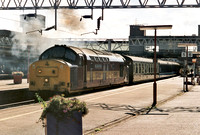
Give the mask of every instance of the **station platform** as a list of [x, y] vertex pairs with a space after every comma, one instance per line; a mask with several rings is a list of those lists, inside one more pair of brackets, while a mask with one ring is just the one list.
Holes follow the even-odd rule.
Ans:
[[143, 114], [136, 116], [138, 117], [133, 117], [125, 121], [121, 122], [114, 126], [105, 130], [103, 130], [98, 134], [103, 135], [199, 135], [200, 133], [200, 85], [191, 86], [189, 92], [185, 92], [168, 101], [157, 106], [148, 111]]
[[13, 79], [8, 79], [10, 80], [0, 80], [0, 91], [12, 90], [23, 89], [28, 89], [29, 83], [27, 83], [27, 79], [22, 79], [22, 83], [20, 84], [14, 84], [14, 83]]
[[[152, 104], [153, 87], [153, 82], [144, 83], [128, 86], [124, 86], [107, 90], [89, 93], [77, 96], [75, 97], [83, 101], [85, 101], [89, 109], [89, 113], [83, 117], [83, 134], [86, 135], [147, 135], [196, 135], [200, 134], [200, 127], [199, 129], [200, 121], [200, 85], [188, 85], [189, 89], [189, 92], [183, 92], [183, 78], [178, 76], [171, 78], [157, 81], [158, 91], [157, 99], [158, 103], [156, 108], [149, 108]], [[0, 132], [3, 135], [19, 135], [23, 134], [26, 135], [45, 135], [44, 129], [41, 123], [36, 123], [41, 115], [42, 110], [41, 108], [41, 104], [35, 103], [22, 106], [5, 109], [0, 110], [1, 115], [0, 118], [0, 125], [6, 125], [1, 127]]]

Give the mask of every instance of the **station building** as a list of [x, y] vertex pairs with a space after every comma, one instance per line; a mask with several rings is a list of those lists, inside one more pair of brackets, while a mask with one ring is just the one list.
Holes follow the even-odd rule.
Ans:
[[[173, 58], [177, 58], [181, 57], [182, 52], [185, 52], [185, 48], [182, 48], [178, 47], [178, 43], [196, 43], [197, 45], [197, 47], [192, 50], [188, 50], [191, 51], [200, 51], [200, 25], [198, 25], [198, 35], [184, 36], [157, 36], [157, 57], [164, 58], [168, 58], [166, 57]], [[132, 55], [148, 57], [152, 57], [153, 56], [154, 42], [154, 36], [146, 36], [146, 31], [140, 30], [140, 26], [142, 25], [130, 25], [129, 47], [129, 53]], [[190, 51], [189, 56], [190, 54], [192, 55]]]

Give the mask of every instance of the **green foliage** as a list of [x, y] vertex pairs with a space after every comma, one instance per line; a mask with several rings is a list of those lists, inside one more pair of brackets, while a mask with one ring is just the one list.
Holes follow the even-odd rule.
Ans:
[[97, 128], [96, 127], [95, 132], [98, 132], [102, 130], [99, 128]]
[[43, 108], [46, 108], [47, 107], [47, 103], [40, 97], [38, 93], [35, 93], [35, 95], [39, 103], [41, 103]]
[[82, 116], [84, 116], [88, 113], [88, 109], [85, 102], [82, 102], [75, 98], [71, 99], [67, 98], [64, 98], [64, 96], [56, 95], [49, 99], [51, 100], [46, 104], [46, 102], [37, 94], [36, 96], [39, 102], [42, 103], [43, 107], [43, 111], [41, 116], [40, 119], [43, 120], [46, 118], [47, 113], [51, 113], [52, 114], [58, 119], [63, 119], [61, 118], [68, 116], [66, 117], [71, 117], [73, 112], [79, 111], [77, 112], [82, 112]]

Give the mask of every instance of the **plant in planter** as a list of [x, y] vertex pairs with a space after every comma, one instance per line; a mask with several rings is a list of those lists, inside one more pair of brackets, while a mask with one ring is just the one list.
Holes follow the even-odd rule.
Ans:
[[46, 103], [37, 93], [36, 96], [39, 102], [41, 102], [43, 106], [43, 111], [40, 118], [43, 122], [43, 124], [45, 124], [44, 120], [46, 119], [47, 131], [47, 135], [66, 135], [70, 134], [77, 135], [82, 135], [82, 117], [86, 115], [88, 113], [88, 109], [85, 102], [82, 102], [75, 98], [71, 99], [67, 98], [65, 98], [62, 96], [57, 95], [52, 97], [48, 103]]

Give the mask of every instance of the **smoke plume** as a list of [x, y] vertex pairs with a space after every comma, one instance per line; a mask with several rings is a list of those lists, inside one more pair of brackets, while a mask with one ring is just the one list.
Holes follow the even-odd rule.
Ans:
[[62, 20], [61, 25], [72, 31], [76, 31], [83, 30], [85, 29], [84, 24], [83, 22], [80, 22], [80, 15], [76, 14], [75, 10], [71, 9], [63, 9], [61, 10]]

